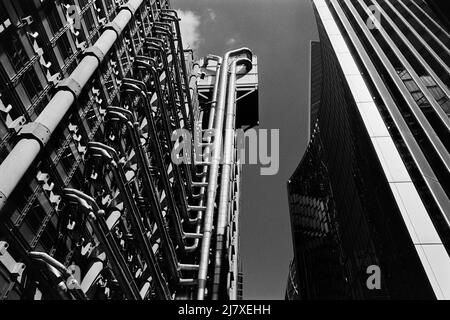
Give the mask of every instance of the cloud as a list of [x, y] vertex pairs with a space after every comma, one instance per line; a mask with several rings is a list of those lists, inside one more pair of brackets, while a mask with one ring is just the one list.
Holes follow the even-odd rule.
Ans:
[[209, 18], [211, 21], [215, 21], [217, 17], [217, 15], [213, 9], [209, 8], [208, 7], [207, 11]]
[[188, 10], [182, 11], [184, 10], [177, 10], [178, 15], [181, 20], [180, 23], [182, 38], [184, 47], [192, 49], [198, 49], [199, 46], [202, 40], [199, 30], [200, 24], [200, 17], [192, 11]]
[[229, 39], [228, 39], [226, 43], [227, 46], [232, 46], [236, 44], [237, 40], [233, 37]]

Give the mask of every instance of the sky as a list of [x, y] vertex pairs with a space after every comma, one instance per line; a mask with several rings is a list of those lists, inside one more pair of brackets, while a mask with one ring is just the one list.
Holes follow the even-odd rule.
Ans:
[[280, 169], [278, 174], [273, 176], [261, 176], [257, 166], [243, 165], [243, 188], [241, 196], [240, 231], [240, 246], [244, 277], [244, 299], [284, 299], [289, 263], [293, 256], [290, 222], [287, 194], [287, 181], [298, 165], [306, 148], [307, 138], [309, 82], [309, 42], [318, 38], [311, 0], [171, 0], [172, 7], [180, 11], [184, 46], [189, 45], [194, 51], [197, 59], [210, 53], [223, 56], [226, 51], [244, 46], [250, 48], [258, 57], [259, 83], [259, 107], [260, 129], [280, 129]]

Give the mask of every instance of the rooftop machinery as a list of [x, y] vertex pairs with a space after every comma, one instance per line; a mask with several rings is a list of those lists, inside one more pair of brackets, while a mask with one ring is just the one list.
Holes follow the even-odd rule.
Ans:
[[[198, 62], [192, 62], [192, 51], [183, 49], [178, 13], [171, 9], [168, 1], [130, 0], [116, 2], [114, 14], [103, 20], [98, 39], [87, 48], [82, 48], [77, 66], [61, 80], [56, 81], [51, 99], [33, 121], [25, 121], [11, 130], [17, 136], [0, 167], [0, 299], [117, 299], [140, 300], [203, 299], [235, 299], [239, 297], [238, 236], [239, 194], [241, 171], [235, 140], [235, 129], [245, 125], [254, 125], [256, 116], [248, 111], [237, 116], [236, 105], [255, 105], [256, 77], [252, 89], [245, 77], [256, 65], [256, 58], [248, 48], [230, 51], [223, 58], [211, 55]], [[173, 162], [173, 150], [181, 150], [180, 146], [187, 147], [189, 158], [178, 164]], [[75, 159], [63, 175], [58, 163], [71, 154]], [[95, 112], [83, 111], [85, 101]], [[59, 147], [61, 131], [66, 143]], [[100, 13], [105, 3], [96, 3]], [[174, 132], [185, 132], [178, 138]], [[107, 92], [112, 85], [115, 91]]]

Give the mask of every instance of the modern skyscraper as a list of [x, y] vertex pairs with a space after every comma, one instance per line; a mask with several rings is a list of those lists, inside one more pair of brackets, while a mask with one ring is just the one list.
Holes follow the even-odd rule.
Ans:
[[300, 300], [300, 296], [298, 284], [297, 273], [296, 265], [295, 261], [291, 261], [289, 268], [288, 280], [287, 281], [285, 296], [285, 300]]
[[[369, 0], [313, 0], [320, 38], [320, 55], [312, 53], [312, 80], [312, 92], [320, 92], [319, 96], [312, 94], [312, 111], [311, 138], [303, 159], [288, 183], [289, 200], [299, 292], [302, 299], [450, 299], [450, 118], [450, 35], [443, 22], [430, 5], [433, 1], [409, 0], [387, 1]], [[314, 60], [319, 57], [322, 61], [319, 68]], [[311, 50], [319, 50], [314, 43]]]
[[[192, 52], [183, 48], [178, 16], [167, 0], [69, 0], [65, 1], [35, 0], [0, 0], [0, 299], [237, 299], [242, 293], [239, 263], [239, 193], [241, 166], [235, 156], [234, 129], [257, 122], [257, 58], [246, 48], [228, 52], [224, 57], [210, 56], [195, 62]], [[215, 152], [223, 147], [225, 160], [221, 163]], [[199, 157], [211, 153], [213, 157]]]

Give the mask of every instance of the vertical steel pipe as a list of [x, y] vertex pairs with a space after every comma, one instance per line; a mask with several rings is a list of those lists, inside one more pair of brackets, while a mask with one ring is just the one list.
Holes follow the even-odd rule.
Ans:
[[64, 197], [78, 202], [87, 211], [88, 220], [93, 229], [94, 233], [100, 238], [101, 244], [105, 249], [106, 255], [112, 266], [113, 272], [123, 289], [125, 297], [130, 300], [140, 300], [139, 290], [122, 254], [114, 238], [111, 238], [111, 234], [107, 226], [104, 216], [105, 212], [99, 208], [94, 199], [80, 191], [75, 189], [65, 188], [64, 191]]
[[[206, 57], [205, 66], [207, 66], [209, 59], [217, 62], [216, 76], [215, 81], [212, 98], [211, 105], [209, 113], [209, 118], [207, 128], [208, 130], [212, 130], [214, 125], [215, 113], [218, 96], [220, 75], [221, 70], [222, 66], [222, 57], [218, 56], [210, 55]], [[195, 233], [200, 234], [203, 212], [199, 210], [196, 219], [196, 229]], [[206, 188], [201, 186], [199, 194], [200, 198], [199, 205], [201, 207], [204, 205]], [[186, 252], [191, 252], [197, 250], [199, 243], [200, 239], [196, 238], [193, 245], [185, 248]], [[207, 183], [208, 165], [205, 165], [204, 164], [202, 172], [202, 183]], [[209, 135], [206, 139], [206, 145], [205, 149], [204, 154], [209, 154], [211, 149], [210, 145], [212, 140]]]
[[[157, 194], [157, 190], [151, 178], [150, 165], [140, 142], [138, 132], [139, 125], [131, 112], [125, 109], [119, 110], [108, 108], [105, 117], [106, 121], [117, 121], [125, 125], [129, 133], [136, 155], [142, 174], [143, 180], [144, 192], [151, 206], [151, 210], [161, 236], [163, 243], [163, 250], [169, 262], [170, 270], [173, 277], [179, 278], [179, 271], [178, 260], [175, 252], [175, 248], [170, 238], [167, 228], [165, 220], [162, 214], [161, 206]], [[176, 219], [173, 212], [171, 212], [174, 219]]]
[[209, 176], [209, 181], [207, 193], [207, 202], [204, 220], [203, 235], [200, 260], [200, 266], [198, 276], [198, 283], [197, 300], [204, 300], [208, 272], [209, 260], [214, 218], [214, 208], [218, 181], [219, 167], [221, 159], [222, 139], [223, 141], [222, 133], [224, 124], [224, 120], [228, 74], [228, 66], [230, 58], [245, 54], [252, 58], [252, 53], [247, 47], [227, 52], [224, 57], [220, 75], [220, 86], [219, 90], [214, 129], [213, 153], [212, 155]]
[[119, 162], [118, 155], [114, 149], [101, 143], [95, 142], [90, 142], [88, 145], [88, 153], [93, 153], [102, 158], [109, 163], [114, 177], [117, 183], [118, 188], [123, 196], [126, 207], [129, 211], [129, 215], [134, 233], [135, 238], [141, 253], [149, 269], [156, 284], [156, 290], [159, 298], [164, 299], [171, 300], [171, 294], [166, 279], [164, 279], [160, 265], [158, 260], [154, 253], [140, 216], [138, 212], [139, 211], [128, 186], [124, 171]]
[[212, 299], [216, 301], [219, 297], [219, 287], [221, 284], [222, 268], [221, 268], [225, 246], [224, 238], [225, 234], [225, 229], [227, 225], [230, 199], [230, 183], [233, 179], [231, 172], [234, 159], [233, 158], [235, 136], [236, 104], [236, 92], [237, 66], [242, 64], [246, 65], [247, 72], [252, 68], [252, 61], [247, 58], [235, 59], [231, 64], [229, 81], [225, 125], [225, 132], [223, 160], [222, 167], [219, 199], [217, 220], [216, 237], [216, 252]]

